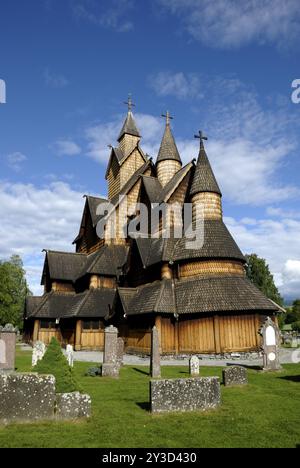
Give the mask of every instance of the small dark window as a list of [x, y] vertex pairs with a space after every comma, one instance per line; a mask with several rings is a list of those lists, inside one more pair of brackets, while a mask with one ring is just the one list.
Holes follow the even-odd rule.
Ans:
[[91, 322], [92, 326], [92, 329], [95, 330], [99, 330], [100, 328], [100, 323], [98, 319], [97, 321], [93, 321]]
[[91, 321], [87, 320], [84, 320], [82, 326], [83, 330], [90, 330], [91, 328]]
[[55, 328], [56, 324], [54, 320], [41, 320], [40, 324], [40, 328], [43, 329], [50, 329]]

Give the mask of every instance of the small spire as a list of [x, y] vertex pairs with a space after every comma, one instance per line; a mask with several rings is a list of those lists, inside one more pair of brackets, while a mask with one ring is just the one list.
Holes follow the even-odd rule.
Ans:
[[160, 115], [164, 118], [166, 118], [166, 124], [167, 126], [170, 125], [170, 120], [173, 120], [173, 118], [170, 114], [168, 110], [166, 113], [167, 114], [164, 114]]
[[192, 196], [198, 193], [205, 192], [210, 192], [217, 193], [221, 196], [221, 192], [215, 177], [206, 153], [204, 146], [204, 140], [208, 139], [201, 130], [198, 134], [194, 137], [200, 140], [200, 149], [199, 154], [196, 165], [191, 187], [190, 194]]
[[128, 106], [128, 112], [124, 123], [118, 138], [118, 141], [120, 141], [122, 137], [126, 134], [132, 135], [140, 138], [140, 134], [135, 122], [134, 119], [132, 112], [132, 108], [136, 106], [135, 105], [132, 100], [131, 94], [129, 94], [128, 97], [128, 101], [123, 103]]

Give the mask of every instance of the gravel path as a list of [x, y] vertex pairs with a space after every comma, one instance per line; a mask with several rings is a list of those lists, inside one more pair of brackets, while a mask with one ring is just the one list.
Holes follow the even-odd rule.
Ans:
[[[202, 366], [224, 366], [227, 364], [238, 364], [252, 366], [262, 366], [262, 359], [251, 359], [245, 360], [237, 358], [231, 359], [224, 359], [206, 358], [202, 356], [201, 363]], [[86, 362], [101, 363], [103, 362], [103, 352], [91, 351], [78, 351], [74, 352], [74, 361]], [[124, 364], [127, 365], [149, 366], [150, 362], [149, 357], [145, 357], [126, 354], [124, 356]], [[280, 363], [293, 363], [292, 354], [295, 353], [294, 357], [297, 353], [298, 361], [300, 363], [300, 350], [291, 349], [281, 348], [280, 353]], [[184, 358], [163, 358], [161, 362], [162, 366], [188, 366], [189, 357]], [[30, 346], [22, 344], [21, 349], [25, 351], [31, 351], [32, 349]]]

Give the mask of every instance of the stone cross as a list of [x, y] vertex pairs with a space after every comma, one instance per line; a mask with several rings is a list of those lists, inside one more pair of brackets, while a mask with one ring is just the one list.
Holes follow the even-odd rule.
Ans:
[[198, 357], [194, 355], [190, 358], [189, 363], [189, 372], [191, 376], [199, 376], [200, 370], [200, 362]]
[[150, 368], [150, 373], [152, 378], [160, 378], [161, 376], [160, 359], [160, 350], [159, 333], [155, 325], [152, 330], [151, 339], [151, 347]]
[[66, 354], [68, 363], [70, 367], [73, 367], [74, 363], [74, 353], [73, 346], [69, 344], [66, 347]]
[[260, 330], [260, 334], [262, 335], [263, 339], [263, 343], [262, 347], [263, 353], [263, 370], [274, 370], [272, 371], [280, 370], [281, 368], [279, 360], [280, 338], [280, 331], [277, 325], [272, 321], [270, 317], [267, 317], [266, 321], [265, 321]]
[[15, 370], [15, 358], [16, 336], [16, 330], [14, 326], [10, 324], [8, 324], [3, 327], [0, 327], [0, 370]]
[[104, 341], [104, 350], [102, 370], [102, 376], [119, 377], [118, 351], [118, 329], [111, 325], [111, 326], [105, 328]]
[[44, 343], [42, 341], [38, 341], [34, 343], [32, 355], [32, 367], [34, 367], [37, 365], [38, 361], [42, 360], [46, 351], [46, 347]]

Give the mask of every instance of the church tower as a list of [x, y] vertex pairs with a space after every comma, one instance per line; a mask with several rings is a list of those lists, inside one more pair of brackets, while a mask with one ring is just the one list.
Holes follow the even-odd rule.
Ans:
[[172, 119], [168, 111], [167, 114], [162, 116], [166, 118], [166, 126], [162, 141], [160, 147], [158, 155], [156, 164], [157, 172], [157, 176], [160, 183], [164, 187], [182, 167], [182, 163], [174, 138], [170, 126], [170, 119]]
[[111, 152], [106, 173], [106, 179], [108, 182], [108, 196], [109, 200], [120, 193], [121, 190], [137, 170], [147, 162], [147, 158], [139, 146], [141, 136], [134, 119], [132, 108], [134, 105], [130, 96], [129, 95], [128, 102], [125, 103], [128, 107], [127, 115], [118, 138], [118, 147], [111, 147]]
[[197, 135], [194, 137], [200, 139], [200, 149], [190, 192], [191, 201], [193, 205], [193, 213], [195, 214], [197, 204], [201, 204], [203, 208], [203, 212], [204, 220], [222, 220], [222, 206], [221, 199], [222, 195], [220, 189], [213, 172], [204, 147], [204, 140], [208, 140], [204, 136], [202, 132], [199, 132], [199, 136]]

